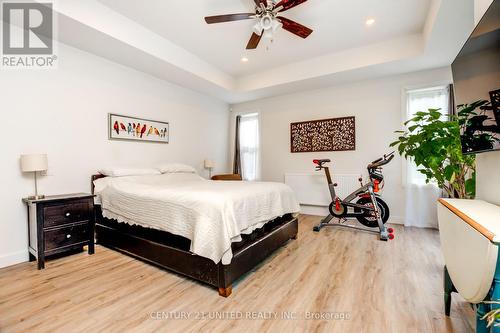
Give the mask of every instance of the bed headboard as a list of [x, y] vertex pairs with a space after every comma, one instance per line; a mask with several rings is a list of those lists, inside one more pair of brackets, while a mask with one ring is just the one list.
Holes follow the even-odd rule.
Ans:
[[96, 174], [91, 176], [91, 193], [94, 194], [95, 194], [94, 192], [95, 184], [94, 186], [94, 181], [98, 179], [104, 178], [107, 176], [100, 174]]

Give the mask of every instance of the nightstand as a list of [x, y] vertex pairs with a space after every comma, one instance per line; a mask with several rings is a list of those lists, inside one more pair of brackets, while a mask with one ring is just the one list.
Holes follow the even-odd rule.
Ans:
[[95, 226], [94, 201], [94, 195], [83, 193], [52, 196], [47, 196], [42, 199], [23, 199], [28, 208], [28, 217], [29, 247], [30, 261], [38, 260], [38, 269], [43, 269], [46, 257], [58, 254], [62, 254], [83, 248], [83, 246], [88, 245], [88, 254], [94, 254], [94, 232]]

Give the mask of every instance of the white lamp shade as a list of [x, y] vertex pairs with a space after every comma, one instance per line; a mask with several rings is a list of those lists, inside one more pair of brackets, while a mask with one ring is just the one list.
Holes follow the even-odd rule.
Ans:
[[45, 154], [31, 154], [27, 155], [21, 155], [21, 168], [23, 172], [29, 172], [44, 171], [48, 169], [48, 162], [47, 155]]
[[204, 166], [207, 170], [208, 169], [214, 168], [214, 162], [211, 160], [205, 160], [204, 162]]

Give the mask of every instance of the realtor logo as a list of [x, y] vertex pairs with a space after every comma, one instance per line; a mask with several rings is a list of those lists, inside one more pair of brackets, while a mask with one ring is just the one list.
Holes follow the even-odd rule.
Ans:
[[54, 67], [54, 63], [57, 58], [54, 54], [54, 23], [53, 2], [42, 3], [38, 3], [30, 1], [4, 1], [1, 6], [2, 12], [1, 17], [3, 21], [2, 28], [2, 67], [19, 68], [50, 68]]

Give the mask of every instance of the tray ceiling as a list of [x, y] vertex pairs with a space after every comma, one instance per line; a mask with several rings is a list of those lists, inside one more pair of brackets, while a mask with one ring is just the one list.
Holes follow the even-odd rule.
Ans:
[[[286, 12], [285, 16], [313, 29], [313, 34], [304, 40], [282, 30], [277, 33], [272, 43], [268, 40], [261, 44], [257, 50], [244, 50], [251, 33], [252, 20], [208, 25], [203, 20], [204, 16], [252, 11], [252, 0], [199, 0], [192, 2], [181, 0], [150, 0], [146, 1], [128, 0], [67, 0], [57, 2], [59, 25], [59, 41], [169, 81], [233, 103], [360, 79], [439, 67], [450, 64], [473, 28], [473, 2], [468, 0], [356, 0], [349, 1], [310, 0]], [[369, 27], [364, 23], [371, 17], [376, 22]], [[242, 57], [248, 58], [248, 62], [241, 62]]]

